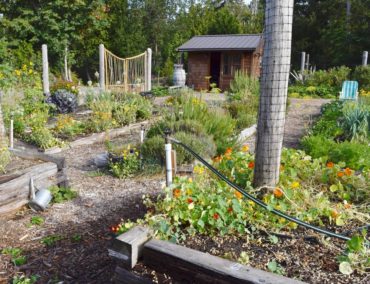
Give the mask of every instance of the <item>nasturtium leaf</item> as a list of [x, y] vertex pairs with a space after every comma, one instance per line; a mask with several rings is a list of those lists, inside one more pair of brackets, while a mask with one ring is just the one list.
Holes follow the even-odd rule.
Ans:
[[332, 192], [336, 192], [338, 190], [338, 186], [334, 184], [330, 186], [330, 191]]
[[339, 270], [342, 274], [347, 275], [349, 275], [353, 273], [353, 270], [349, 262], [341, 262], [339, 266]]
[[277, 269], [277, 263], [274, 259], [272, 262], [271, 260], [268, 264], [268, 268], [271, 272], [275, 272]]

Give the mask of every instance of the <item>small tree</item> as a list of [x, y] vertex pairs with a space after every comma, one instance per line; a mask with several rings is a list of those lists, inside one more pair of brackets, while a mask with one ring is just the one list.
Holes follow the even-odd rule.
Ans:
[[254, 180], [254, 185], [258, 187], [267, 185], [272, 186], [276, 185], [279, 180], [279, 171], [285, 121], [286, 106], [288, 82], [290, 67], [291, 46], [293, 11], [293, 0], [267, 0], [266, 3], [264, 41], [264, 52], [262, 62], [262, 70], [258, 119], [256, 149]]

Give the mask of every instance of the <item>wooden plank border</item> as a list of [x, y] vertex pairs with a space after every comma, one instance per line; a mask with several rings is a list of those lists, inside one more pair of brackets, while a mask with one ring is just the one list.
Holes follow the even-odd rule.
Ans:
[[238, 284], [302, 284], [303, 282], [260, 270], [227, 260], [168, 242], [153, 239], [149, 241], [144, 245], [143, 254], [143, 260], [145, 265], [158, 271], [166, 273], [181, 283], [214, 283], [225, 284], [227, 283]]

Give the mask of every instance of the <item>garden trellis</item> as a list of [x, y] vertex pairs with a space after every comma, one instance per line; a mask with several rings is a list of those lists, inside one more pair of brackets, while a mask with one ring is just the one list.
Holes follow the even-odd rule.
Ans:
[[119, 57], [104, 47], [104, 45], [100, 45], [99, 49], [100, 61], [100, 86], [102, 90], [113, 90], [126, 92], [137, 93], [151, 90], [151, 49], [149, 48], [144, 52], [138, 55], [132, 57], [124, 58]]

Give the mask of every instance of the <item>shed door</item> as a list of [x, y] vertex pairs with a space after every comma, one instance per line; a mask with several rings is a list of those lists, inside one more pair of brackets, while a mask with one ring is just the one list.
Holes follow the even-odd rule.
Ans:
[[220, 83], [219, 79], [220, 77], [221, 59], [221, 53], [219, 52], [213, 52], [211, 53], [210, 62], [210, 77], [211, 75], [210, 83], [215, 83], [219, 88], [219, 83]]

